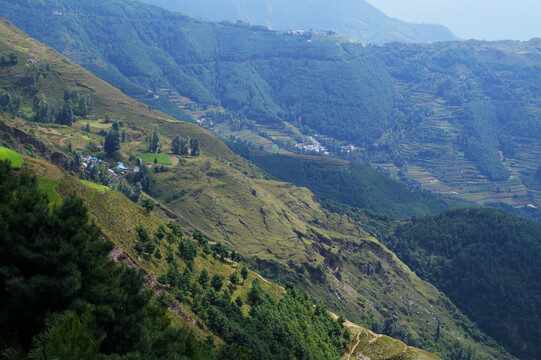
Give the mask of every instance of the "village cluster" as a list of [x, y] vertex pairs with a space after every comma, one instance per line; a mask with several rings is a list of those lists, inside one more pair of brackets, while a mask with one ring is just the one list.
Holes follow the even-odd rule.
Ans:
[[[302, 150], [306, 152], [313, 152], [325, 155], [325, 156], [330, 155], [328, 148], [322, 145], [316, 138], [319, 135], [314, 135], [308, 137], [304, 143], [299, 143], [295, 145], [295, 148]], [[342, 146], [340, 149], [342, 153], [351, 153], [351, 152], [363, 150], [363, 149], [350, 144], [351, 145]]]
[[[83, 161], [82, 167], [83, 167], [85, 172], [90, 172], [97, 164], [102, 164], [108, 168], [110, 173], [113, 180], [119, 180], [119, 174], [124, 175], [132, 173], [136, 173], [140, 171], [139, 166], [129, 166], [125, 165], [121, 162], [119, 162], [115, 165], [105, 161], [97, 158], [90, 155], [82, 155]], [[144, 160], [140, 160], [142, 165], [149, 167], [154, 164], [145, 162]]]
[[323, 153], [324, 155], [328, 155], [330, 154], [325, 146], [321, 145], [314, 137], [318, 135], [314, 135], [307, 138], [307, 142], [305, 143], [299, 143], [294, 146], [297, 148], [306, 151], [310, 152]]

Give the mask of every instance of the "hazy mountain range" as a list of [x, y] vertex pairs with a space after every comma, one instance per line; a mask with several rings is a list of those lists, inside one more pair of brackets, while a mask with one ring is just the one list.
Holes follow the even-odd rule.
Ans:
[[366, 43], [384, 43], [396, 41], [421, 43], [452, 40], [456, 39], [450, 30], [443, 26], [430, 24], [412, 24], [391, 18], [364, 0], [339, 0], [335, 1], [313, 0], [300, 0], [296, 1], [278, 0], [201, 0], [197, 1], [185, 0], [143, 0], [145, 2], [163, 7], [167, 9], [186, 13], [215, 21], [230, 20], [240, 20], [255, 25], [263, 25], [276, 30], [331, 30], [348, 38]]

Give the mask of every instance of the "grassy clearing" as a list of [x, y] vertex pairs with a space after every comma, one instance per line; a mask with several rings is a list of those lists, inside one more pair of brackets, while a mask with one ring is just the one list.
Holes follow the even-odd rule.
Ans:
[[111, 190], [109, 187], [103, 185], [99, 185], [88, 181], [83, 180], [79, 180], [83, 183], [88, 186], [97, 190], [101, 192], [105, 192]]
[[12, 167], [16, 168], [20, 168], [22, 165], [23, 160], [22, 156], [14, 151], [11, 150], [4, 147], [0, 147], [0, 160], [6, 160], [6, 159], [10, 161]]
[[141, 153], [140, 155], [139, 153], [139, 157], [145, 161], [149, 162], [154, 163], [156, 158], [157, 164], [163, 164], [170, 165], [174, 164], [172, 163], [169, 155], [165, 154], [145, 153]]
[[60, 196], [56, 191], [56, 187], [60, 182], [60, 180], [42, 179], [39, 183], [38, 187], [42, 192], [46, 194], [49, 202], [49, 204], [53, 204], [59, 206], [62, 204], [62, 200]]
[[77, 121], [77, 124], [81, 125], [81, 127], [85, 127], [88, 122], [91, 129], [99, 129], [97, 130], [113, 128], [112, 127], [112, 123], [107, 124], [96, 120], [94, 120], [82, 119]]

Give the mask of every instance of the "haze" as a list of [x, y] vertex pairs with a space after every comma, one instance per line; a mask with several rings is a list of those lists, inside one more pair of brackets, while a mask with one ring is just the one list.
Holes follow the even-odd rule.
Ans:
[[404, 21], [419, 23], [435, 23], [447, 26], [458, 37], [464, 39], [499, 40], [528, 40], [534, 37], [541, 37], [541, 26], [539, 22], [541, 15], [541, 1], [537, 0], [432, 0], [367, 0], [373, 5], [383, 11], [389, 16], [398, 18]]

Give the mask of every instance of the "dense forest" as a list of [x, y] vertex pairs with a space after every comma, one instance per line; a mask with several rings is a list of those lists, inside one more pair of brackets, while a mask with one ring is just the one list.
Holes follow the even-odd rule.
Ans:
[[483, 330], [509, 349], [509, 351], [524, 359], [538, 359], [541, 353], [539, 342], [541, 335], [539, 327], [541, 303], [541, 288], [538, 280], [541, 275], [541, 268], [539, 260], [541, 253], [541, 224], [525, 220], [496, 209], [480, 208], [471, 209], [453, 210], [438, 215], [412, 219], [404, 225], [399, 225], [387, 244], [405, 263], [421, 277], [431, 282], [448, 295], [451, 300]]
[[0, 239], [1, 256], [0, 287], [0, 327], [2, 335], [0, 346], [3, 355], [13, 359], [39, 359], [62, 358], [69, 355], [79, 359], [116, 358], [137, 359], [208, 358], [210, 351], [197, 341], [194, 334], [187, 329], [177, 329], [170, 326], [164, 308], [151, 303], [151, 293], [143, 290], [142, 278], [136, 271], [118, 266], [109, 259], [112, 243], [102, 240], [97, 228], [90, 223], [81, 200], [74, 197], [67, 197], [60, 207], [49, 208], [47, 197], [38, 190], [36, 178], [25, 170], [17, 176], [7, 161], [0, 161], [0, 225], [2, 232]]
[[[7, 161], [0, 161], [0, 250], [0, 309], [1, 355], [10, 359], [50, 359], [55, 358], [102, 359], [289, 359], [340, 358], [351, 335], [343, 325], [332, 318], [322, 304], [314, 305], [311, 297], [289, 286], [283, 299], [278, 300], [263, 290], [256, 278], [248, 296], [251, 309], [249, 317], [241, 312], [242, 298], [231, 299], [223, 278], [216, 274], [210, 279], [205, 269], [196, 278], [189, 264], [181, 275], [173, 257], [170, 261], [170, 269], [162, 280], [176, 288], [187, 288], [193, 299], [193, 310], [229, 345], [214, 349], [212, 336], [203, 342], [197, 339], [191, 329], [173, 327], [165, 309], [170, 303], [165, 294], [154, 300], [150, 291], [144, 291], [141, 274], [109, 260], [112, 243], [101, 238], [99, 230], [90, 221], [81, 200], [71, 196], [66, 198], [60, 206], [51, 208], [46, 197], [38, 188], [36, 178], [25, 169], [18, 176]], [[179, 243], [179, 250], [184, 258], [190, 261], [197, 255], [197, 244], [185, 238]], [[229, 278], [233, 287], [248, 275], [245, 269]], [[218, 255], [232, 256], [225, 248], [215, 245], [211, 253]], [[171, 224], [173, 242], [183, 232], [179, 227]], [[153, 243], [145, 229], [139, 228], [140, 238], [148, 237], [147, 245]], [[193, 234], [201, 242], [204, 237]], [[167, 235], [162, 228], [162, 238]]]

